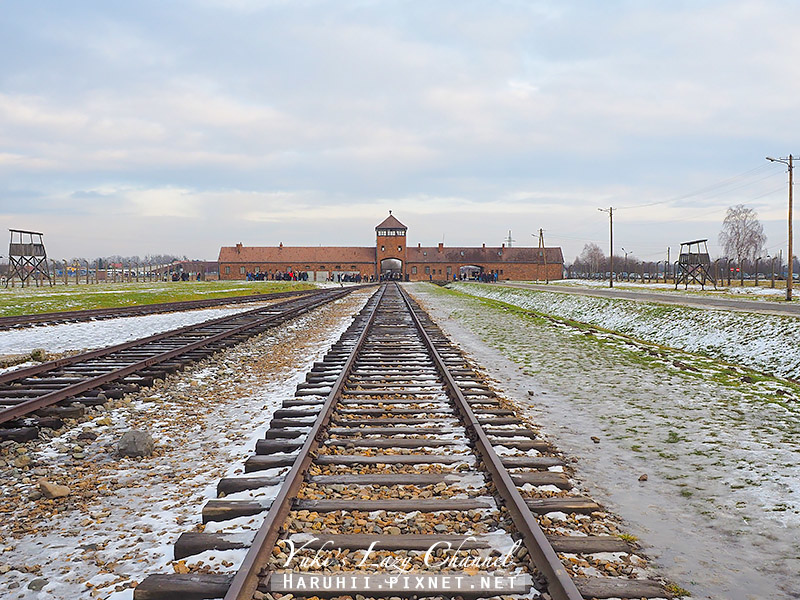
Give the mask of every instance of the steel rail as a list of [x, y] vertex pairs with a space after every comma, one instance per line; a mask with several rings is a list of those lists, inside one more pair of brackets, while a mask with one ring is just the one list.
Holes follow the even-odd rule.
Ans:
[[[175, 335], [179, 335], [194, 330], [223, 323], [234, 318], [246, 317], [267, 310], [272, 310], [284, 306], [293, 300], [288, 300], [265, 307], [262, 307], [220, 317], [155, 334], [142, 338], [98, 349], [77, 355], [44, 362], [38, 365], [10, 371], [0, 375], [0, 384], [36, 375], [53, 369], [71, 365], [82, 361], [100, 357], [147, 343], [157, 341]], [[330, 291], [322, 290], [315, 293], [323, 296]]]
[[515, 525], [522, 536], [533, 564], [546, 578], [548, 585], [548, 594], [555, 600], [582, 600], [583, 598], [532, 514], [493, 447], [488, 437], [432, 340], [422, 323], [407, 292], [398, 286], [402, 297], [409, 309], [411, 316], [432, 356], [439, 372], [456, 403], [456, 407], [462, 418], [468, 433], [476, 445], [484, 464], [491, 474], [493, 483], [503, 500]]
[[279, 536], [281, 527], [291, 509], [292, 502], [303, 483], [306, 473], [314, 458], [314, 454], [321, 444], [334, 408], [341, 396], [360, 349], [362, 348], [377, 314], [377, 310], [387, 287], [384, 283], [372, 298], [374, 302], [363, 329], [340, 373], [333, 385], [299, 453], [278, 494], [273, 501], [268, 512], [226, 594], [223, 600], [238, 600], [251, 599], [258, 587], [259, 573], [271, 554]]
[[[356, 288], [348, 288], [332, 292], [324, 292], [318, 296], [312, 296], [311, 301], [278, 313], [269, 315], [254, 321], [249, 321], [233, 328], [158, 354], [112, 371], [0, 410], [0, 424], [13, 420], [76, 395], [178, 356], [215, 343], [243, 332], [265, 327], [271, 323], [302, 314], [327, 302], [332, 301], [349, 293]], [[175, 337], [192, 330], [240, 318], [244, 315], [253, 316], [266, 308], [261, 308], [166, 332], [108, 348], [49, 363], [52, 369], [67, 364], [75, 364], [89, 359], [107, 355], [117, 351], [143, 345], [169, 337]], [[26, 369], [11, 373], [18, 379], [21, 373], [27, 377]], [[273, 311], [276, 306], [287, 305], [293, 300], [268, 307]]]
[[0, 330], [10, 329], [20, 325], [43, 325], [64, 320], [74, 322], [98, 319], [105, 319], [190, 310], [229, 304], [239, 304], [256, 302], [298, 295], [302, 296], [319, 292], [318, 288], [269, 294], [253, 294], [245, 296], [236, 296], [172, 302], [166, 302], [132, 306], [54, 312], [0, 317]]

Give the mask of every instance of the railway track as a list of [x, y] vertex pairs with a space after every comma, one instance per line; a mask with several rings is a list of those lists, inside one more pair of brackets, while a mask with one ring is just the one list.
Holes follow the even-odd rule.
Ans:
[[14, 329], [107, 319], [192, 310], [232, 304], [242, 304], [267, 301], [277, 299], [316, 293], [318, 290], [308, 290], [292, 291], [267, 294], [253, 294], [249, 295], [175, 302], [159, 303], [131, 306], [45, 313], [9, 316], [0, 317], [0, 331]]
[[[267, 433], [244, 466], [245, 475], [220, 480], [217, 497], [202, 507], [204, 531], [181, 534], [175, 545], [175, 559], [183, 561], [183, 572], [151, 575], [135, 588], [134, 600], [245, 599], [292, 597], [412, 598], [427, 597], [534, 597], [538, 591], [557, 600], [587, 598], [670, 598], [661, 582], [645, 579], [644, 562], [626, 540], [609, 533], [608, 518], [592, 500], [575, 494], [562, 458], [493, 393], [461, 353], [396, 284], [383, 285], [321, 362], [316, 363], [296, 392], [274, 415]], [[198, 557], [234, 549], [248, 549], [236, 574], [211, 572]], [[264, 518], [255, 534], [249, 521]], [[608, 563], [597, 556], [613, 556]]]
[[300, 296], [289, 300], [153, 335], [128, 342], [0, 374], [0, 440], [26, 441], [37, 438], [40, 427], [59, 428], [65, 419], [81, 416], [85, 407], [104, 403], [110, 398], [118, 398], [182, 368], [189, 363], [199, 360], [324, 304], [342, 297], [357, 288], [334, 288]]

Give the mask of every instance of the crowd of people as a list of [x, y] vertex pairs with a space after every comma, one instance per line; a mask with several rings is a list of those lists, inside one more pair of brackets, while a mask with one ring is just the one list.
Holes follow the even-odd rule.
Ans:
[[478, 281], [485, 283], [496, 283], [498, 280], [498, 272], [481, 272], [478, 277]]
[[[286, 281], [308, 281], [311, 277], [309, 273], [304, 271], [300, 272], [290, 270], [285, 272], [276, 271], [274, 272], [246, 272], [246, 281], [263, 281], [267, 280]], [[360, 273], [342, 272], [331, 272], [327, 277], [326, 281], [331, 282], [350, 282], [355, 283], [370, 282], [374, 282], [374, 276], [367, 276]]]
[[282, 272], [278, 271], [262, 272], [246, 272], [246, 281], [263, 281], [267, 280], [286, 281], [309, 281], [309, 275], [306, 271], [300, 272], [290, 271]]
[[[483, 283], [495, 283], [498, 281], [499, 273], [495, 271], [487, 272], [483, 271], [470, 273], [465, 271], [460, 274], [460, 280], [463, 281], [479, 281]], [[453, 281], [458, 281], [459, 277], [454, 272], [453, 277]]]

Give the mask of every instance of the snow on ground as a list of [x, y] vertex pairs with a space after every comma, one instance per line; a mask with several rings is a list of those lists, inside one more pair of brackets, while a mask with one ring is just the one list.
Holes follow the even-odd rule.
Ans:
[[[592, 333], [540, 318], [526, 316], [424, 284], [414, 284], [410, 289], [443, 328], [495, 381], [494, 385], [530, 415], [562, 451], [578, 459], [574, 466], [589, 495], [623, 518], [628, 529], [663, 568], [666, 576], [699, 597], [717, 600], [762, 600], [766, 594], [773, 600], [800, 599], [800, 538], [796, 535], [800, 524], [800, 416], [797, 410], [766, 401], [770, 389], [797, 396], [800, 388], [772, 380], [742, 385], [743, 371], [708, 359], [634, 343], [622, 336], [596, 331]], [[646, 472], [648, 481], [637, 481]]]
[[[699, 284], [681, 285], [676, 289], [674, 283], [667, 283], [659, 282], [641, 283], [621, 281], [614, 281], [614, 289], [621, 289], [627, 291], [668, 291], [678, 294], [684, 293], [709, 295], [710, 296], [740, 295], [753, 296], [753, 300], [762, 299], [775, 299], [784, 298], [786, 293], [785, 287], [771, 288], [769, 278], [765, 281], [761, 280], [758, 287], [752, 286], [740, 287], [735, 283], [727, 287], [720, 285], [717, 290], [712, 286], [703, 287]], [[549, 282], [549, 284], [570, 287], [581, 287], [608, 288], [608, 280], [563, 279]]]
[[[273, 413], [285, 398], [290, 398], [307, 371], [342, 334], [371, 291], [362, 291], [318, 309], [169, 378], [167, 382], [112, 403], [109, 411], [102, 407], [79, 426], [62, 430], [51, 440], [25, 444], [0, 443], [0, 597], [24, 600], [65, 599], [98, 597], [131, 600], [133, 586], [148, 574], [185, 570], [187, 563], [221, 572], [234, 570], [245, 554], [241, 551], [213, 552], [171, 564], [173, 543], [182, 532], [201, 530], [201, 508], [205, 501], [216, 496], [215, 487], [220, 477], [243, 473], [243, 461], [252, 453], [255, 440], [263, 436]], [[147, 429], [156, 440], [156, 455], [143, 459], [119, 458], [113, 450], [122, 432], [129, 429]], [[67, 498], [48, 500], [38, 497], [37, 482], [40, 477], [69, 486], [72, 492]], [[260, 517], [246, 517], [224, 526], [250, 532], [259, 526]], [[82, 431], [98, 435], [95, 441], [77, 439]]]
[[54, 353], [78, 349], [93, 349], [121, 343], [177, 328], [265, 306], [270, 302], [225, 307], [112, 319], [62, 324], [5, 331], [0, 331], [0, 355], [26, 354], [37, 348], [43, 348], [49, 353]]
[[448, 285], [461, 292], [504, 302], [541, 313], [574, 320], [627, 334], [642, 340], [692, 352], [700, 353], [783, 377], [800, 378], [800, 320], [794, 317], [640, 302], [624, 299], [601, 298], [476, 284], [456, 284]]

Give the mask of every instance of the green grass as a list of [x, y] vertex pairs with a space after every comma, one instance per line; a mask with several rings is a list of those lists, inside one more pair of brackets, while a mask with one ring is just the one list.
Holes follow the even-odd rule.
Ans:
[[[568, 318], [552, 315], [498, 300], [487, 298], [464, 291], [435, 286], [435, 293], [471, 298], [486, 306], [506, 311], [539, 324], [566, 327], [583, 334], [580, 338], [603, 347], [615, 347], [626, 354], [628, 360], [633, 364], [673, 371], [679, 368], [682, 376], [698, 382], [710, 381], [741, 392], [757, 396], [763, 401], [780, 406], [789, 411], [798, 411], [796, 398], [800, 397], [800, 385], [792, 381], [747, 367], [733, 364], [701, 352], [691, 352], [643, 340], [626, 333], [609, 329]], [[653, 305], [647, 307], [641, 318], [651, 318], [654, 313], [675, 311], [680, 308]], [[782, 390], [782, 394], [778, 395], [768, 385]], [[674, 361], [682, 363], [684, 368], [675, 366]], [[480, 284], [474, 284], [487, 288], [491, 286]]]
[[86, 285], [75, 285], [35, 288], [0, 288], [0, 316], [7, 316], [142, 305], [167, 302], [229, 297], [263, 293], [273, 293], [296, 290], [312, 289], [317, 286], [309, 283], [272, 281], [266, 282], [225, 281], [203, 282], [170, 282], [144, 283], [106, 283]]
[[678, 597], [691, 596], [691, 593], [687, 590], [673, 583], [665, 585], [665, 589], [672, 595]]

